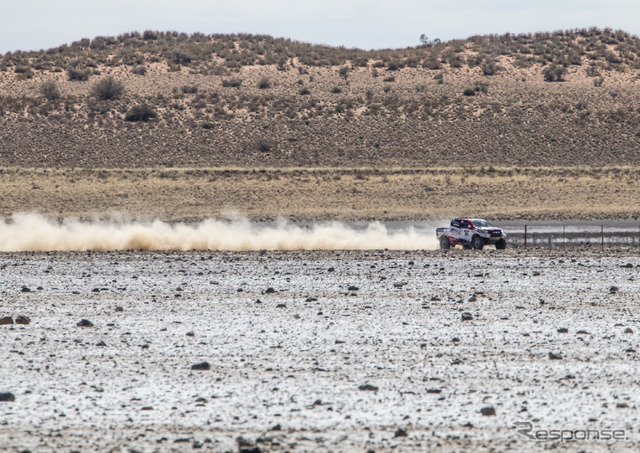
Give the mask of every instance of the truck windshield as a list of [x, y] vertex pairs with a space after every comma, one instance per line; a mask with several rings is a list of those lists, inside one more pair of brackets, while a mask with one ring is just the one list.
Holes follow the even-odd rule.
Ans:
[[490, 227], [491, 225], [485, 220], [479, 219], [475, 219], [472, 221], [475, 227]]

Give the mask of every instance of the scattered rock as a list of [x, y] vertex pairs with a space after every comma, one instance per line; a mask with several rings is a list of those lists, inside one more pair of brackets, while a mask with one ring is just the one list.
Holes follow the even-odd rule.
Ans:
[[22, 315], [20, 315], [15, 318], [15, 323], [17, 324], [26, 325], [30, 324], [30, 318], [27, 317]]
[[21, 292], [26, 293], [31, 292], [31, 289], [26, 286], [22, 286], [21, 291]]
[[401, 428], [399, 428], [395, 431], [394, 436], [394, 438], [403, 437], [407, 437], [408, 435], [407, 431]]
[[463, 312], [461, 316], [461, 320], [464, 321], [474, 320], [473, 319], [473, 315], [469, 312]]
[[15, 401], [15, 397], [12, 393], [8, 392], [2, 392], [4, 393], [0, 393], [0, 402], [11, 402]]
[[0, 318], [0, 325], [13, 325], [14, 323], [14, 321], [12, 317], [10, 316], [6, 316], [8, 317], [4, 317]]
[[378, 387], [373, 385], [367, 384], [363, 384], [358, 387], [359, 390], [364, 391], [378, 391], [379, 389]]
[[621, 402], [616, 404], [616, 408], [627, 408], [629, 407], [627, 403]]
[[618, 292], [619, 290], [620, 289], [616, 286], [611, 286], [609, 289], [609, 293], [612, 294], [614, 294]]
[[141, 408], [141, 411], [149, 411], [153, 410], [153, 407], [151, 406], [145, 406]]
[[270, 430], [273, 431], [281, 431], [282, 429], [281, 425], [279, 424], [274, 425]]
[[439, 388], [429, 388], [428, 390], [427, 388], [427, 393], [430, 394], [439, 394], [443, 391]]
[[335, 268], [333, 267], [329, 267], [327, 271], [330, 272], [334, 272], [335, 270]]
[[631, 328], [627, 327], [626, 329], [625, 327], [624, 333], [627, 334], [632, 334], [633, 332], [633, 330]]
[[101, 347], [105, 347], [106, 345], [106, 343], [105, 342], [101, 340], [102, 341], [100, 341], [95, 345]]
[[255, 444], [240, 436], [236, 439], [239, 451], [239, 453], [262, 453], [261, 449], [255, 445]]
[[351, 286], [348, 287], [348, 291], [358, 291], [359, 289], [359, 287], [351, 285]]
[[123, 312], [123, 307], [121, 306], [117, 306], [115, 309], [116, 312]]
[[188, 331], [186, 334], [186, 336], [190, 337], [194, 337], [194, 335], [195, 335], [193, 331]]
[[496, 411], [494, 407], [490, 406], [488, 406], [480, 409], [481, 414], [484, 416], [494, 416], [496, 415]]
[[277, 303], [276, 308], [286, 308], [286, 304], [282, 303], [278, 304]]
[[275, 293], [275, 289], [272, 287], [270, 287], [266, 289], [265, 292], [267, 294]]
[[192, 365], [191, 368], [193, 370], [210, 370], [211, 366], [210, 365], [208, 362], [200, 362], [202, 363], [197, 363]]
[[549, 352], [549, 359], [552, 360], [562, 360], [562, 356], [559, 353], [557, 354], [553, 352]]
[[632, 263], [628, 263], [623, 265], [622, 265], [619, 267], [626, 268], [633, 268], [633, 264]]
[[557, 329], [557, 332], [560, 333], [568, 333], [568, 328], [564, 327], [561, 327]]
[[77, 326], [80, 327], [93, 327], [93, 323], [90, 321], [86, 319], [83, 319], [77, 323]]
[[580, 330], [575, 333], [578, 335], [588, 335], [589, 333], [588, 331], [584, 330]]

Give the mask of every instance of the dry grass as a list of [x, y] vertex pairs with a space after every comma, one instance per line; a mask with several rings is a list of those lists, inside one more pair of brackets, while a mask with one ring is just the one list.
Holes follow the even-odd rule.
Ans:
[[637, 202], [640, 197], [640, 187], [636, 183], [640, 174], [640, 168], [625, 167], [609, 168], [483, 168], [388, 169], [254, 169], [124, 169], [120, 170], [76, 169], [45, 170], [39, 169], [3, 169], [0, 175], [0, 190], [3, 194], [1, 215], [8, 216], [14, 212], [35, 211], [54, 217], [102, 217], [114, 214], [147, 219], [156, 218], [167, 221], [189, 221], [237, 213], [256, 219], [271, 219], [281, 216], [292, 219], [381, 220], [445, 218], [456, 215], [480, 216], [495, 219], [558, 219], [637, 218], [640, 214]]

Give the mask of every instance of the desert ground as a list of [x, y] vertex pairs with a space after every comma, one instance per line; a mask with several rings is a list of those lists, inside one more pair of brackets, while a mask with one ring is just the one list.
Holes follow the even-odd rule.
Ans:
[[[633, 451], [640, 448], [638, 425], [638, 290], [640, 263], [636, 249], [536, 249], [498, 251], [401, 251], [12, 253], [0, 254], [0, 317], [29, 317], [30, 324], [1, 324], [0, 392], [10, 392], [14, 400], [1, 402], [0, 441], [2, 451], [346, 451], [545, 451], [553, 448], [576, 451]], [[530, 422], [535, 430], [564, 430], [565, 441], [533, 441], [516, 432], [515, 422]], [[616, 430], [623, 440], [594, 440], [594, 430]], [[590, 440], [566, 440], [568, 436], [581, 436], [590, 429]]]

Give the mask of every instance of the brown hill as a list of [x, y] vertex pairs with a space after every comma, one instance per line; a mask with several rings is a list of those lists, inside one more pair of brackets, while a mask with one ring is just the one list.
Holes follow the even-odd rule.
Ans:
[[[232, 166], [236, 167], [401, 166], [583, 166], [640, 165], [640, 92], [640, 39], [621, 31], [592, 29], [526, 35], [479, 36], [460, 41], [434, 42], [425, 39], [421, 46], [406, 49], [370, 51], [319, 46], [265, 36], [239, 35], [212, 35], [148, 32], [83, 40], [46, 51], [6, 53], [0, 61], [0, 166], [67, 167]], [[145, 121], [134, 121], [133, 106], [143, 106], [158, 117]]]

